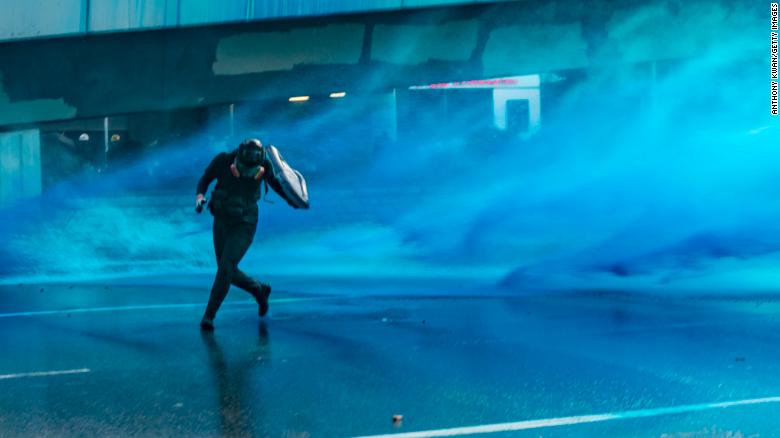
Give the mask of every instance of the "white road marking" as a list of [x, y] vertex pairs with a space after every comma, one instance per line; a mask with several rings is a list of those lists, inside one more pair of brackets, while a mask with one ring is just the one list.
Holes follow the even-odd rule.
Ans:
[[[39, 316], [79, 313], [110, 312], [117, 311], [146, 310], [168, 309], [201, 307], [205, 307], [205, 302], [201, 303], [168, 304], [146, 305], [123, 306], [107, 307], [83, 308], [78, 308], [57, 310], [41, 311], [19, 312], [0, 314], [0, 318]], [[320, 298], [296, 298], [274, 299], [269, 300], [270, 304], [279, 304], [293, 302], [313, 301], [331, 299], [331, 297], [324, 297]], [[256, 305], [256, 303], [247, 301], [248, 302], [225, 302], [222, 306], [249, 305]]]
[[628, 411], [591, 415], [587, 415], [523, 421], [453, 428], [401, 433], [362, 436], [356, 438], [421, 438], [470, 435], [513, 431], [572, 425], [626, 419], [651, 417], [726, 408], [738, 406], [773, 403], [780, 403], [780, 396], [762, 398], [689, 405]]
[[63, 375], [78, 374], [89, 373], [91, 370], [87, 368], [83, 368], [81, 369], [66, 370], [54, 371], [36, 372], [24, 373], [12, 374], [0, 375], [0, 380], [16, 379], [21, 378], [35, 377], [54, 376]]

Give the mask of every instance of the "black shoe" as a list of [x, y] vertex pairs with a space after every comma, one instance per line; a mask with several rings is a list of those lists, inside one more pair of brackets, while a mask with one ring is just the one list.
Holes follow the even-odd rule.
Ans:
[[213, 319], [204, 316], [201, 321], [200, 324], [200, 329], [203, 331], [214, 331], [214, 328]]
[[257, 299], [258, 303], [258, 315], [261, 317], [265, 316], [268, 312], [269, 308], [269, 297], [271, 293], [271, 286], [264, 283], [260, 283], [260, 293]]

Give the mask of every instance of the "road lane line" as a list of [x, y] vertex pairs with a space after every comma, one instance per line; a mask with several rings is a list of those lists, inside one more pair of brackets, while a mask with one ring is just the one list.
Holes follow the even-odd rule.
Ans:
[[[42, 311], [17, 312], [0, 314], [0, 318], [26, 317], [80, 313], [88, 313], [122, 311], [143, 310], [172, 309], [182, 308], [205, 307], [205, 303], [168, 304], [146, 305], [124, 306], [67, 309]], [[271, 304], [280, 304], [294, 302], [301, 302], [334, 299], [331, 297], [324, 297], [320, 298], [295, 298], [273, 299], [269, 300]], [[246, 301], [248, 302], [225, 302], [222, 306], [257, 305], [254, 302]]]
[[24, 378], [34, 377], [55, 376], [64, 375], [79, 374], [88, 373], [92, 371], [86, 367], [81, 369], [63, 370], [56, 371], [34, 372], [24, 373], [10, 374], [0, 375], [0, 380], [6, 380]]
[[728, 408], [736, 406], [776, 403], [780, 402], [780, 396], [776, 397], [771, 397], [721, 402], [688, 405], [618, 412], [590, 415], [585, 415], [513, 422], [482, 425], [402, 433], [360, 436], [355, 438], [421, 438], [459, 436], [536, 429], [550, 427], [556, 427], [627, 419], [653, 417], [659, 416]]

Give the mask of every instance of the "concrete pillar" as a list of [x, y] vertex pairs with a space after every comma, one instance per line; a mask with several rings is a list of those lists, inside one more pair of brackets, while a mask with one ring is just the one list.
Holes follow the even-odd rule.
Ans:
[[4, 206], [19, 198], [39, 195], [41, 191], [41, 168], [40, 131], [36, 129], [0, 134], [0, 206]]

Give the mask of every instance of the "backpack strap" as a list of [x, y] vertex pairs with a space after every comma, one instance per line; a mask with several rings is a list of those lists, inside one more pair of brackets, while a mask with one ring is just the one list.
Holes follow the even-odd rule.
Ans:
[[266, 182], [265, 177], [262, 182], [264, 189], [261, 189], [261, 194], [263, 201], [270, 204], [274, 204], [274, 202], [267, 199], [267, 196], [269, 189], [267, 181]]

